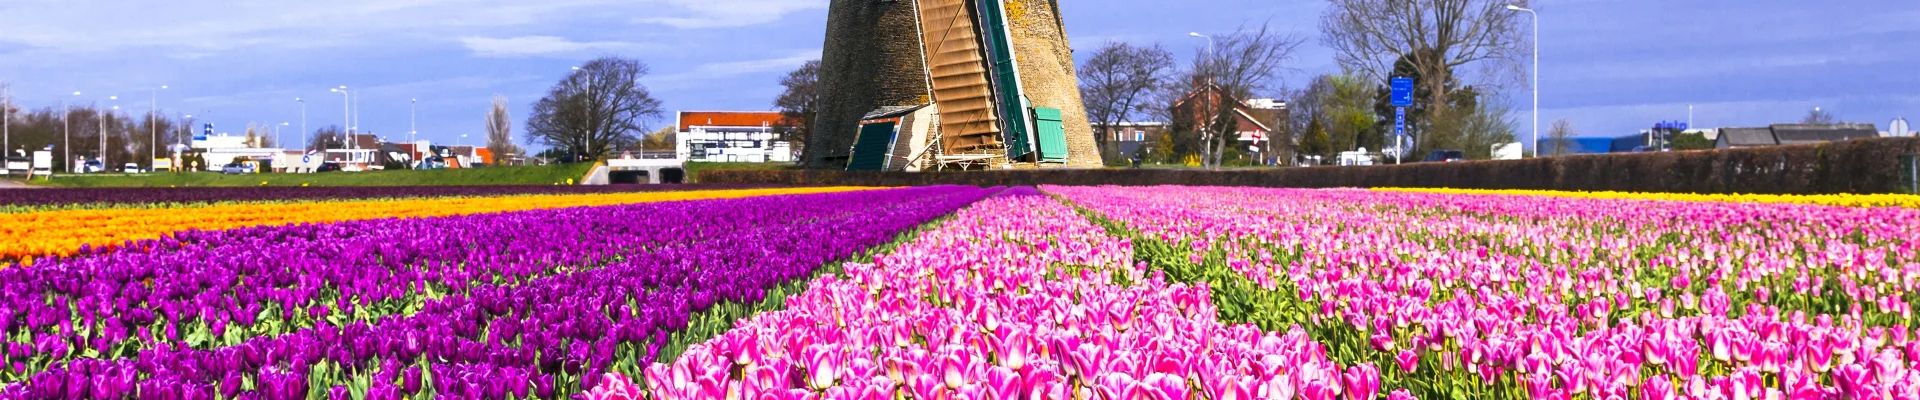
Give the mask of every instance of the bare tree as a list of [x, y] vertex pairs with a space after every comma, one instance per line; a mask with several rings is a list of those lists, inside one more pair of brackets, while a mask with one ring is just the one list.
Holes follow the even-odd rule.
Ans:
[[1815, 107], [1802, 119], [1801, 123], [1806, 124], [1832, 124], [1837, 123], [1836, 117], [1830, 112], [1819, 107]]
[[1293, 70], [1287, 65], [1305, 40], [1299, 35], [1276, 32], [1267, 24], [1255, 29], [1243, 28], [1233, 33], [1214, 37], [1210, 49], [1201, 49], [1200, 57], [1196, 57], [1195, 70], [1204, 81], [1199, 90], [1207, 95], [1199, 96], [1200, 108], [1192, 117], [1204, 119], [1196, 127], [1196, 149], [1203, 165], [1209, 168], [1218, 168], [1227, 152], [1227, 146], [1237, 141], [1237, 100], [1252, 98], [1255, 93], [1276, 92], [1281, 76]]
[[486, 116], [487, 147], [494, 157], [496, 165], [505, 165], [501, 162], [509, 157], [521, 153], [520, 148], [513, 143], [511, 132], [511, 119], [508, 108], [508, 98], [501, 94], [495, 94]]
[[1565, 118], [1561, 118], [1552, 122], [1548, 133], [1549, 141], [1548, 145], [1550, 150], [1547, 154], [1554, 155], [1566, 155], [1573, 147], [1574, 138], [1577, 134], [1570, 121]]
[[336, 125], [329, 125], [315, 130], [309, 139], [308, 148], [313, 150], [322, 151], [330, 149], [346, 148], [346, 136], [343, 129]]
[[[1163, 86], [1175, 67], [1173, 55], [1159, 44], [1148, 46], [1137, 46], [1122, 42], [1109, 42], [1078, 68], [1081, 94], [1089, 117], [1103, 131], [1096, 134], [1096, 140], [1103, 153], [1113, 150], [1107, 142], [1116, 126], [1140, 113], [1155, 89]], [[1104, 158], [1110, 158], [1113, 154], [1102, 154]]]
[[589, 62], [555, 85], [546, 96], [535, 103], [532, 116], [527, 122], [527, 137], [529, 143], [568, 149], [568, 154], [575, 160], [587, 160], [608, 153], [610, 149], [621, 148], [636, 141], [636, 135], [645, 131], [643, 120], [662, 116], [661, 104], [639, 80], [649, 72], [648, 66], [637, 60], [609, 57], [602, 57]]
[[[800, 160], [811, 160], [810, 149], [806, 145], [810, 136], [812, 126], [820, 107], [819, 78], [821, 66], [821, 60], [812, 60], [783, 77], [780, 83], [785, 89], [775, 100], [775, 104], [783, 116], [781, 128], [788, 132], [786, 140], [794, 146], [800, 147], [801, 155]], [[666, 139], [672, 139], [672, 132], [667, 132], [670, 136]], [[673, 142], [668, 140], [670, 150]]]
[[1384, 81], [1404, 55], [1422, 78], [1414, 84], [1426, 87], [1430, 103], [1444, 108], [1454, 68], [1485, 61], [1490, 69], [1519, 65], [1519, 60], [1527, 54], [1525, 33], [1521, 28], [1521, 13], [1506, 9], [1509, 5], [1526, 6], [1530, 1], [1480, 0], [1328, 0], [1329, 7], [1323, 12], [1321, 23], [1322, 43], [1335, 51], [1337, 60], [1342, 66], [1365, 75], [1372, 81]]

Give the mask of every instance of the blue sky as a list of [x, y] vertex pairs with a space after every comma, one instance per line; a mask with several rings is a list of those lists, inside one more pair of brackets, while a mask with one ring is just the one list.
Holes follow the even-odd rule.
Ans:
[[[326, 90], [342, 84], [361, 90], [362, 129], [397, 138], [407, 132], [409, 99], [418, 98], [418, 131], [427, 139], [451, 142], [463, 133], [481, 136], [483, 114], [493, 93], [510, 97], [518, 133], [532, 103], [571, 66], [599, 55], [619, 55], [649, 62], [654, 74], [645, 80], [669, 110], [766, 110], [779, 90], [778, 77], [821, 52], [827, 0], [333, 0], [327, 1], [237, 0], [5, 0], [0, 2], [0, 81], [11, 82], [17, 101], [33, 108], [57, 104], [62, 98], [105, 103], [107, 95], [119, 95], [122, 108], [146, 109], [151, 86], [171, 85], [157, 94], [161, 109], [192, 114], [236, 134], [248, 123], [301, 123], [299, 97], [307, 99], [308, 129], [342, 122], [341, 97]], [[1620, 135], [1662, 120], [1686, 120], [1688, 104], [1694, 105], [1695, 127], [1744, 126], [1793, 121], [1817, 105], [1847, 120], [1885, 125], [1892, 117], [1920, 118], [1920, 52], [1920, 3], [1904, 1], [1541, 0], [1541, 127], [1563, 116], [1585, 135]], [[1243, 25], [1265, 23], [1309, 38], [1287, 82], [1298, 85], [1314, 74], [1337, 71], [1331, 52], [1318, 44], [1318, 20], [1324, 1], [1180, 0], [1067, 0], [1063, 6], [1070, 37], [1084, 56], [1104, 41], [1162, 42], [1185, 58], [1206, 43], [1186, 32], [1222, 33]], [[1530, 91], [1508, 86], [1519, 134], [1529, 134]], [[649, 126], [672, 124], [671, 114]]]

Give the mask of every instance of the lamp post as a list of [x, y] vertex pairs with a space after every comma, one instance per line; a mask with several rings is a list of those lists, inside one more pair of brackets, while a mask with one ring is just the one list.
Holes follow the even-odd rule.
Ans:
[[[1214, 41], [1210, 36], [1201, 34], [1197, 32], [1191, 32], [1190, 36], [1198, 38], [1205, 38], [1208, 42], [1207, 58], [1202, 66], [1206, 70], [1202, 72], [1206, 84], [1210, 87], [1204, 88], [1196, 88], [1196, 90], [1205, 90], [1210, 92], [1203, 96], [1206, 112], [1210, 115], [1214, 114], [1213, 96], [1211, 92], [1212, 76], [1215, 61], [1214, 46]], [[1213, 140], [1211, 129], [1203, 127], [1199, 130], [1203, 133], [1203, 142], [1201, 154], [1210, 156], [1209, 151], [1205, 151], [1211, 144]], [[1209, 116], [1206, 123], [1210, 124], [1213, 117]], [[1202, 166], [1207, 165], [1207, 160], [1203, 159]]]
[[[591, 139], [592, 131], [590, 130], [584, 133], [585, 135], [582, 146], [587, 148], [576, 152], [576, 161], [579, 161], [580, 156], [585, 154], [591, 150]], [[575, 74], [583, 70], [578, 65], [570, 68]], [[593, 85], [589, 84], [586, 88], [590, 91]], [[592, 99], [592, 94], [588, 92], [588, 98]]]
[[461, 139], [458, 145], [463, 146], [464, 146], [464, 139], [468, 137], [468, 135], [467, 134], [463, 134], [459, 136]]
[[410, 129], [408, 137], [408, 142], [413, 143], [417, 134], [417, 106], [418, 98], [411, 99], [410, 108]]
[[301, 120], [302, 124], [300, 130], [302, 137], [300, 145], [305, 149], [305, 147], [308, 143], [307, 132], [307, 125], [306, 104], [303, 99], [296, 97], [296, 102], [300, 103], [301, 111]]
[[287, 122], [283, 122], [275, 127], [275, 144], [279, 146], [284, 149], [285, 147], [281, 141], [281, 137], [280, 132], [281, 128], [291, 124]]
[[343, 94], [343, 116], [344, 124], [342, 129], [344, 129], [347, 135], [351, 135], [351, 109], [350, 96], [347, 91], [347, 86], [343, 85], [337, 88], [329, 89], [333, 92]]
[[[69, 173], [73, 173], [75, 169], [72, 163], [74, 159], [72, 154], [71, 137], [70, 133], [71, 129], [70, 123], [71, 111], [70, 105], [63, 98], [62, 103], [63, 114], [62, 118], [63, 124], [63, 147], [65, 154], [65, 161], [62, 162], [66, 165]], [[79, 91], [72, 92], [72, 96], [78, 96], [83, 94]]]
[[[104, 172], [108, 167], [107, 150], [106, 152], [108, 131], [107, 128], [107, 116], [116, 114], [120, 107], [116, 104], [111, 106], [113, 113], [99, 116], [98, 120], [100, 128], [99, 135], [99, 149], [96, 158], [102, 163], [100, 172]], [[110, 104], [117, 102], [117, 96], [109, 96]]]
[[[358, 123], [364, 121], [358, 116], [358, 112], [362, 109], [358, 105], [358, 100], [362, 97], [357, 95], [357, 89], [352, 96], [352, 119], [351, 124], [353, 125], [349, 130], [349, 132], [358, 132]], [[357, 138], [350, 134], [348, 144], [351, 149], [358, 149], [357, 144]]]
[[1534, 153], [1534, 157], [1539, 157], [1539, 145], [1538, 141], [1539, 135], [1538, 123], [1539, 119], [1538, 94], [1538, 58], [1539, 24], [1538, 14], [1534, 10], [1513, 5], [1507, 5], [1508, 10], [1528, 13], [1532, 16], [1534, 25], [1534, 40], [1532, 84], [1533, 107], [1532, 116], [1532, 130]]
[[10, 143], [10, 127], [11, 107], [10, 88], [4, 87], [0, 87], [0, 135], [5, 138], [0, 140], [0, 153], [10, 153], [12, 150]]
[[150, 149], [149, 164], [149, 170], [151, 170], [151, 160], [157, 158], [157, 149], [158, 145], [157, 138], [157, 91], [170, 88], [166, 85], [162, 85], [156, 89], [152, 89], [150, 96], [150, 107], [149, 120], [150, 136], [149, 145]]

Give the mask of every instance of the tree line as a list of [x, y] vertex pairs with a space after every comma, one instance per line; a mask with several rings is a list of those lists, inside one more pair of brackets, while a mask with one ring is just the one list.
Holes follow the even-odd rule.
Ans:
[[[1232, 99], [1278, 98], [1289, 102], [1275, 128], [1275, 138], [1259, 150], [1288, 159], [1309, 155], [1329, 161], [1336, 153], [1361, 149], [1375, 152], [1392, 145], [1395, 111], [1388, 100], [1392, 78], [1414, 79], [1416, 104], [1407, 110], [1408, 157], [1439, 149], [1461, 149], [1471, 158], [1489, 158], [1492, 145], [1515, 140], [1506, 90], [1514, 89], [1530, 38], [1521, 27], [1522, 15], [1507, 9], [1508, 5], [1527, 6], [1526, 2], [1483, 0], [1329, 0], [1319, 27], [1320, 43], [1333, 50], [1341, 71], [1311, 77], [1303, 87], [1280, 86], [1279, 79], [1298, 70], [1294, 54], [1303, 40], [1296, 35], [1278, 34], [1270, 26], [1244, 27], [1228, 34], [1212, 36], [1211, 50], [1199, 48], [1191, 66], [1178, 67], [1162, 44], [1105, 43], [1079, 66], [1083, 100], [1096, 127], [1145, 118], [1170, 123], [1167, 134], [1145, 145], [1160, 163], [1196, 159], [1204, 166], [1217, 167], [1239, 147], [1232, 145], [1230, 107], [1198, 107], [1211, 115], [1182, 115], [1181, 99], [1219, 85]], [[1108, 158], [1134, 156], [1109, 153]]]
[[166, 158], [171, 144], [183, 143], [184, 138], [189, 138], [192, 120], [175, 118], [163, 114], [127, 113], [89, 104], [74, 105], [68, 108], [47, 107], [26, 109], [13, 102], [7, 102], [7, 156], [18, 156], [49, 148], [53, 150], [55, 171], [66, 171], [70, 166], [70, 158], [103, 159], [106, 166], [115, 169], [126, 163], [137, 163], [143, 168], [148, 166], [152, 155]]

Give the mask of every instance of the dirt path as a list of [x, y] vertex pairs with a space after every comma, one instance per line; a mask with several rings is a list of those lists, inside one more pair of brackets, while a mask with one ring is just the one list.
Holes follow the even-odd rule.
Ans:
[[36, 189], [40, 187], [30, 186], [16, 181], [0, 179], [0, 189]]

